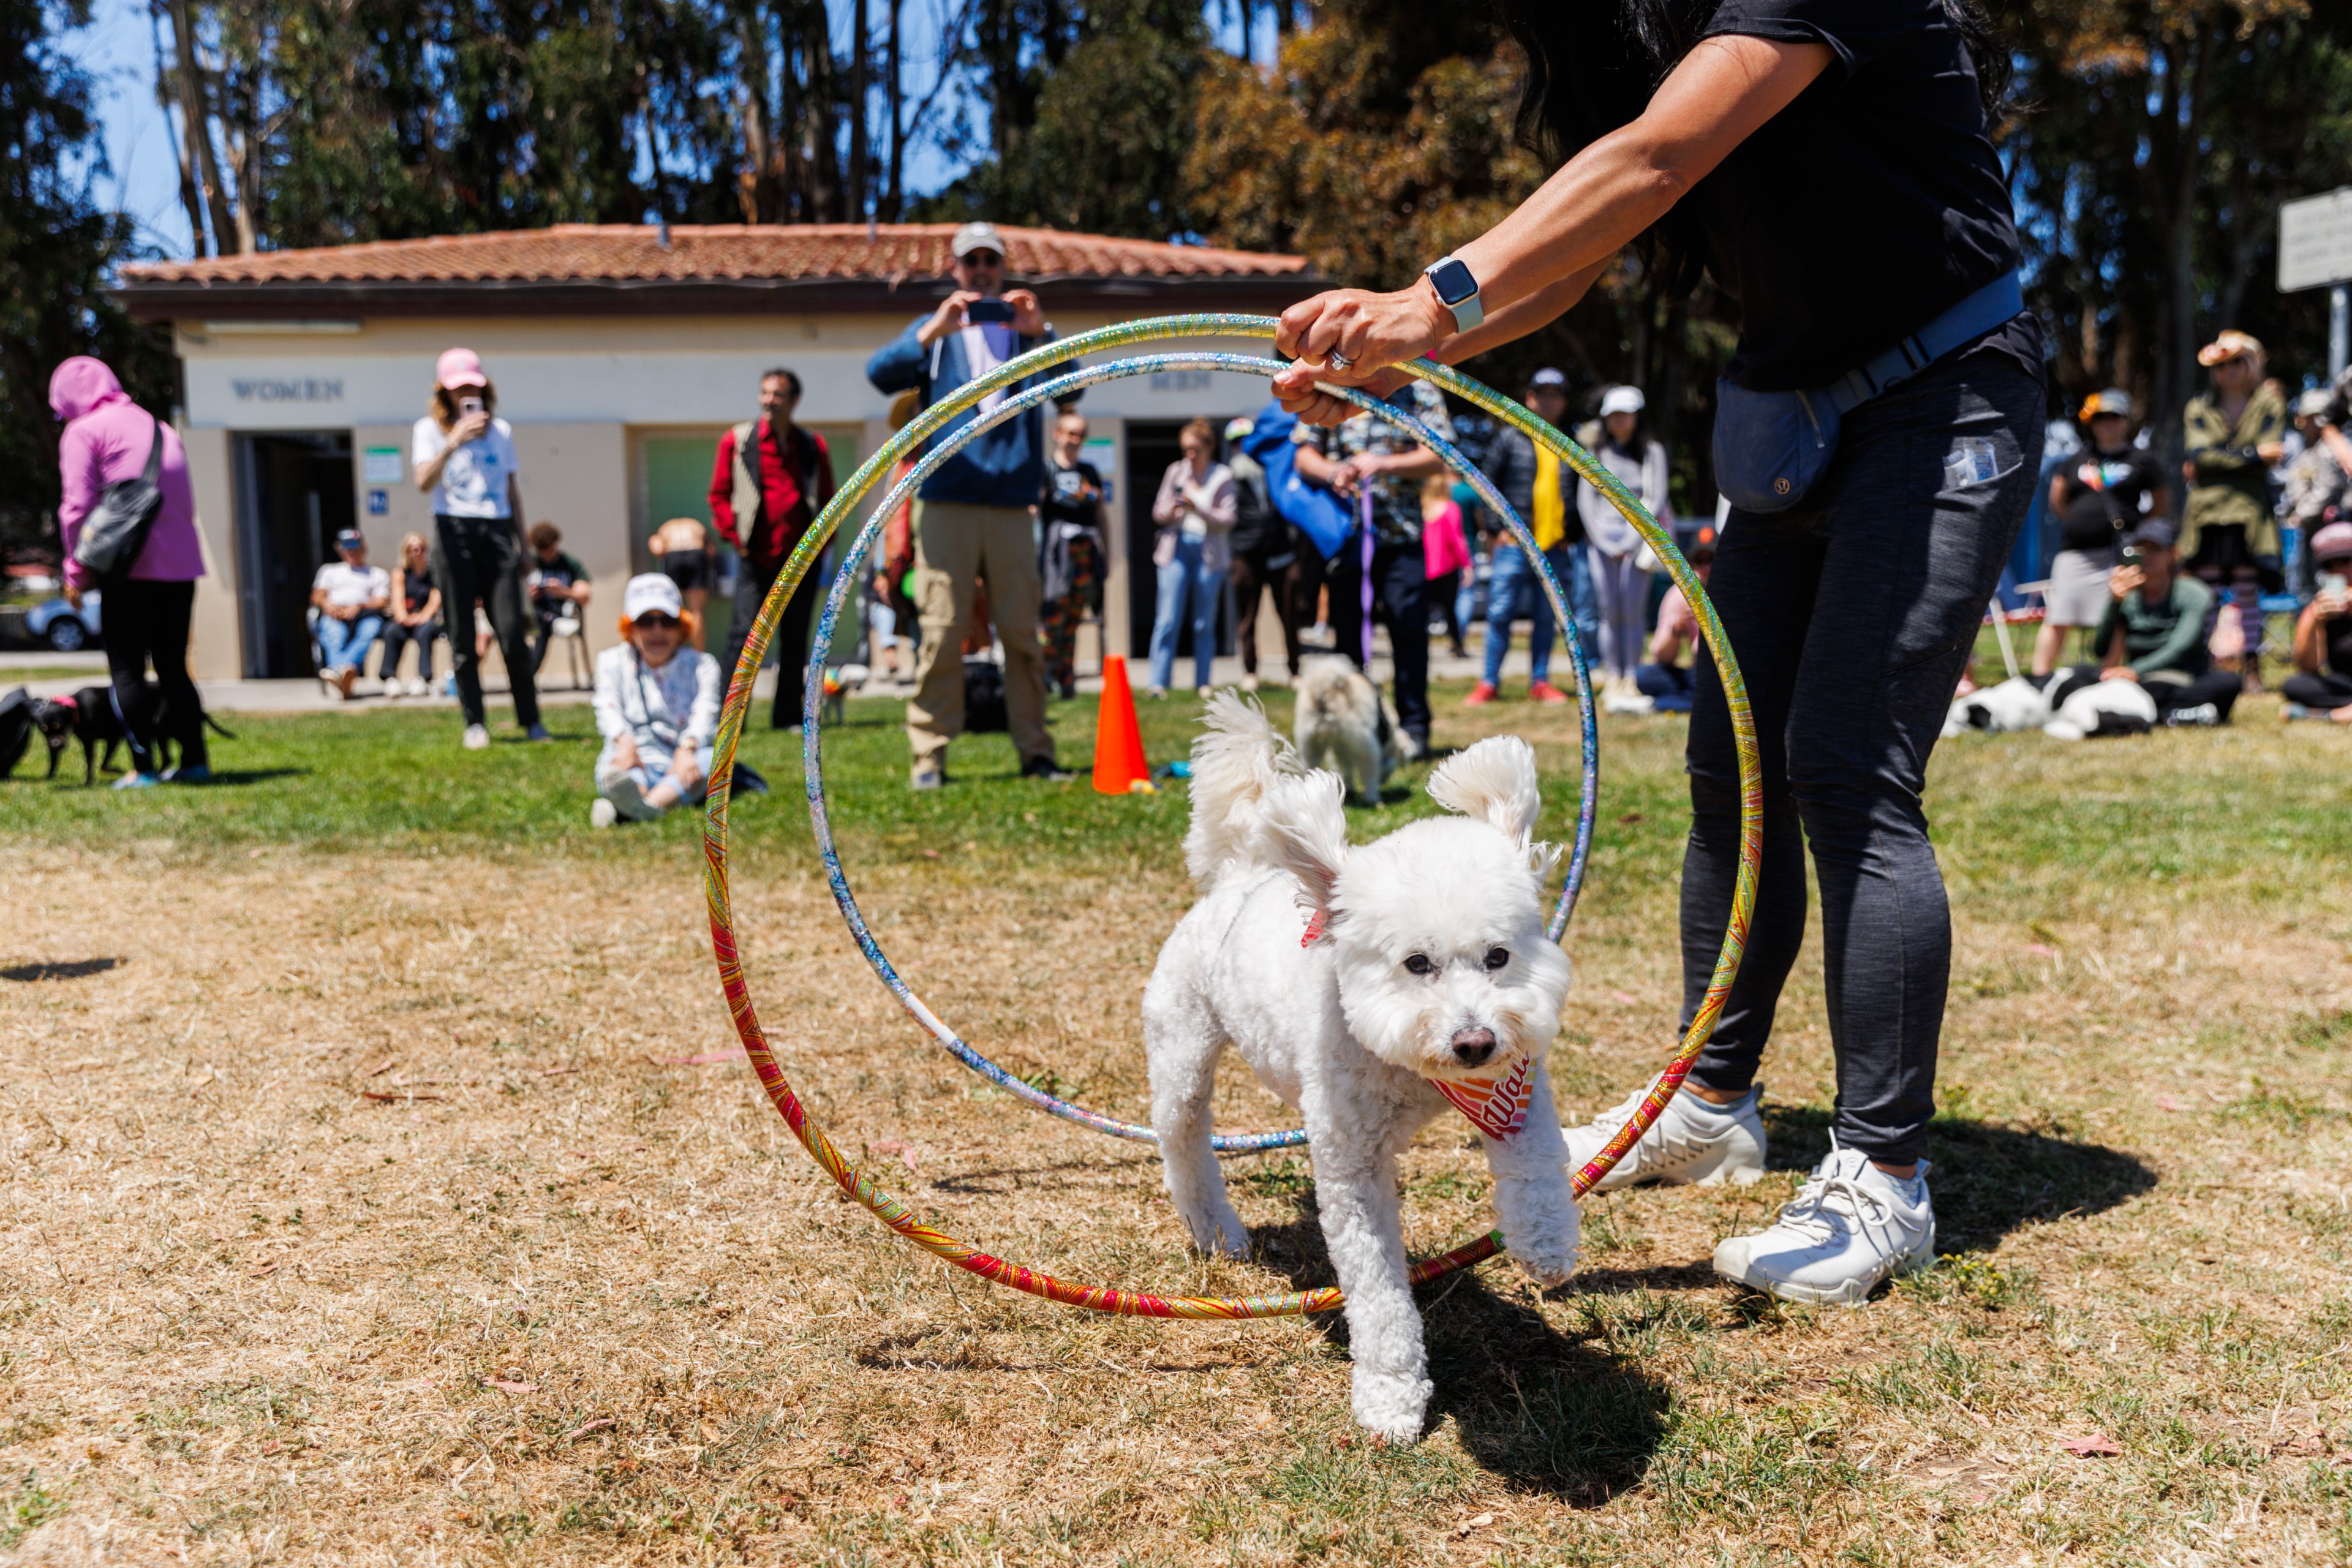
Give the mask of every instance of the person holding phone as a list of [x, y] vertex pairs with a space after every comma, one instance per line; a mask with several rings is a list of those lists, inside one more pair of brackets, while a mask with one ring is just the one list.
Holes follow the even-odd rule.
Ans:
[[418, 489], [429, 493], [436, 523], [435, 554], [457, 693], [465, 721], [462, 744], [470, 751], [488, 747], [478, 643], [462, 630], [477, 600], [486, 605], [509, 679], [516, 721], [532, 742], [551, 740], [540, 719], [530, 635], [534, 621], [525, 602], [520, 565], [525, 549], [518, 521], [523, 513], [511, 426], [495, 415], [496, 393], [476, 352], [459, 346], [439, 355], [428, 414], [415, 421], [413, 436], [413, 473]]
[[2151, 452], [2135, 444], [2136, 407], [2127, 391], [2110, 387], [2088, 398], [2080, 411], [2090, 443], [2073, 466], [2052, 476], [2047, 499], [2050, 510], [2061, 520], [2061, 548], [2054, 558], [2043, 624], [2036, 638], [2032, 668], [2037, 678], [2057, 668], [2068, 629], [2095, 627], [2104, 616], [2109, 601], [2109, 576], [2117, 563], [2117, 542], [2146, 516], [2171, 516], [2169, 489], [2161, 466]]
[[[1065, 781], [1046, 723], [1045, 659], [1037, 631], [1041, 594], [1034, 510], [1045, 479], [1043, 419], [1034, 408], [973, 439], [926, 481], [915, 504], [916, 573], [922, 641], [907, 721], [911, 752], [910, 785], [919, 791], [938, 788], [946, 781], [946, 751], [964, 727], [963, 645], [972, 620], [975, 592], [983, 579], [1003, 658], [1007, 718], [1024, 776]], [[951, 241], [953, 291], [869, 360], [868, 381], [885, 395], [914, 390], [925, 407], [1055, 335], [1032, 290], [1004, 288], [1006, 240], [992, 225], [976, 221], [959, 227]], [[1025, 381], [992, 393], [949, 426], [957, 431], [1029, 384]]]
[[[1736, 984], [1686, 1087], [1604, 1184], [1755, 1180], [1766, 1153], [1755, 1079], [1807, 921], [1807, 847], [1822, 892], [1825, 1005], [1838, 1067], [1832, 1151], [1771, 1226], [1717, 1246], [1716, 1270], [1759, 1290], [1801, 1301], [1858, 1303], [1886, 1278], [1932, 1261], [1935, 1223], [1924, 1163], [1951, 953], [1950, 916], [1922, 804], [1928, 760], [2039, 471], [2046, 400], [2041, 329], [2023, 307], [2019, 236], [1990, 131], [2011, 61], [1976, 0], [1501, 0], [1501, 14], [1528, 63], [1522, 121], [1568, 160], [1517, 210], [1395, 293], [1336, 289], [1285, 311], [1276, 345], [1297, 362], [1276, 380], [1277, 396], [1301, 418], [1328, 423], [1351, 412], [1318, 383], [1391, 387], [1416, 355], [1452, 364], [1550, 322], [1578, 301], [1627, 245], [1647, 250], [1645, 274], [1687, 288], [1707, 271], [1738, 310], [1739, 345], [1717, 387], [1714, 478], [1734, 502], [1709, 586], [1747, 685], [1762, 756], [1763, 847], [1752, 933]], [[1724, 937], [1740, 859], [1740, 787], [1729, 705], [1712, 658], [1700, 659], [1686, 755], [1694, 816], [1681, 879], [1685, 1022], [1698, 1011]], [[1623, 1121], [1628, 1103], [1570, 1135], [1571, 1159], [1586, 1159]]]
[[2324, 717], [2339, 723], [2352, 723], [2352, 521], [2331, 521], [2317, 531], [2310, 544], [2318, 591], [2304, 609], [2295, 628], [2292, 657], [2297, 671], [2281, 688], [2288, 718]]
[[2111, 577], [2109, 604], [2093, 636], [2093, 649], [2101, 665], [2078, 673], [2103, 680], [2128, 680], [2142, 686], [2155, 703], [2160, 722], [2171, 726], [2227, 724], [2240, 688], [2236, 674], [2213, 669], [2205, 628], [2217, 595], [2203, 581], [2181, 570], [2176, 549], [2177, 531], [2168, 519], [2149, 518], [2126, 533]]

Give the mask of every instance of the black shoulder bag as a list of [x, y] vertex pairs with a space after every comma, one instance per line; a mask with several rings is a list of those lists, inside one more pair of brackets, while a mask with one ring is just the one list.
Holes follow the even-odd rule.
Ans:
[[126, 577], [142, 551], [164, 501], [159, 482], [163, 443], [160, 419], [155, 420], [150, 455], [139, 478], [117, 481], [106, 487], [96, 505], [84, 519], [73, 554], [78, 564], [102, 581]]

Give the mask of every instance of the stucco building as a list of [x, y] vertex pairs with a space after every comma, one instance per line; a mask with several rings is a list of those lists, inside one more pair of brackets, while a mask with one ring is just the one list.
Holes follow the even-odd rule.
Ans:
[[[392, 565], [403, 534], [432, 531], [425, 499], [407, 479], [411, 426], [425, 409], [437, 353], [460, 343], [481, 353], [515, 435], [527, 518], [552, 520], [598, 582], [614, 584], [587, 620], [595, 647], [613, 638], [610, 594], [628, 573], [647, 568], [646, 537], [667, 517], [703, 516], [716, 440], [726, 426], [755, 416], [760, 373], [785, 364], [805, 384], [800, 419], [826, 437], [844, 479], [887, 437], [887, 403], [863, 374], [870, 353], [947, 294], [951, 225], [779, 227], [585, 226], [271, 253], [128, 268], [116, 292], [137, 317], [171, 322], [185, 380], [177, 420], [189, 453], [210, 571], [197, 599], [194, 658], [200, 676], [271, 678], [309, 673], [301, 606], [339, 527], [360, 526], [378, 564]], [[1302, 258], [1006, 227], [1009, 275], [1035, 291], [1062, 336], [1141, 317], [1209, 311], [1271, 315], [1317, 288]], [[1115, 526], [1104, 633], [1109, 650], [1142, 652], [1150, 616], [1148, 505], [1184, 418], [1223, 418], [1264, 405], [1266, 384], [1249, 376], [1180, 371], [1114, 382], [1087, 393], [1093, 458], [1113, 482]]]

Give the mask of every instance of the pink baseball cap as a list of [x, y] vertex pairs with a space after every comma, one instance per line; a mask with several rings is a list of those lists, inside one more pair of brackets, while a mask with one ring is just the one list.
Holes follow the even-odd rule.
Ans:
[[446, 388], [486, 385], [488, 382], [479, 356], [471, 349], [457, 347], [444, 352], [436, 361], [436, 384]]

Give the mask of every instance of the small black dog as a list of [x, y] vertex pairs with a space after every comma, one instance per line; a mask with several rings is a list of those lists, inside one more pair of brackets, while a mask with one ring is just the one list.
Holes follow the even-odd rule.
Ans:
[[[67, 697], [40, 700], [34, 718], [50, 752], [47, 778], [54, 778], [61, 754], [69, 740], [79, 739], [85, 754], [85, 785], [94, 784], [98, 771], [119, 772], [112, 763], [116, 751], [127, 743], [128, 736], [115, 711], [110, 687], [89, 685]], [[147, 682], [145, 689], [157, 728], [159, 761], [164, 760], [172, 745], [183, 748], [202, 725], [228, 740], [236, 738], [199, 707], [192, 724], [172, 710], [155, 682]]]

